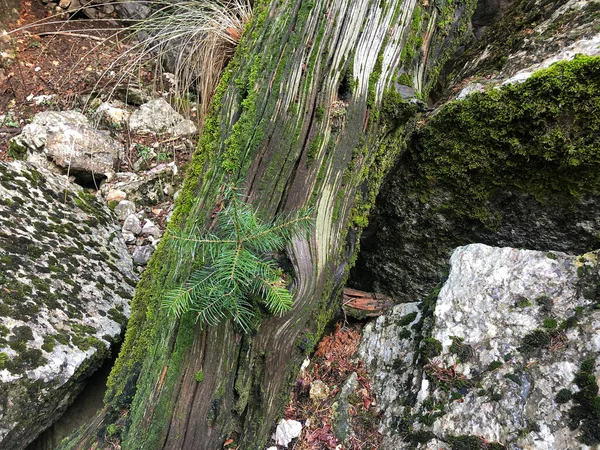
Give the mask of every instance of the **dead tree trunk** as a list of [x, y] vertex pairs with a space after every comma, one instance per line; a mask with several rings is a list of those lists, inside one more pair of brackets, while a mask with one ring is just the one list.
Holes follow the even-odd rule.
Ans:
[[253, 334], [243, 334], [229, 324], [199, 330], [190, 315], [177, 322], [160, 308], [161, 293], [184, 278], [192, 262], [182, 260], [163, 243], [157, 249], [137, 289], [124, 345], [110, 377], [105, 410], [87, 427], [76, 433], [64, 447], [82, 449], [110, 447], [109, 442], [120, 442], [123, 449], [217, 449], [231, 436], [242, 449], [261, 449], [276, 422], [281, 416], [299, 364], [311, 349], [340, 304], [342, 288], [356, 252], [356, 241], [383, 177], [404, 145], [405, 134], [416, 119], [417, 103], [405, 101], [394, 86], [413, 84], [417, 96], [426, 94], [442, 63], [465, 32], [475, 1], [418, 5], [416, 0], [401, 2], [383, 0], [256, 1], [255, 15], [223, 77], [180, 196], [172, 223], [184, 228], [210, 220], [221, 186], [227, 181], [241, 182], [254, 206], [266, 219], [310, 205], [314, 208], [315, 227], [309, 239], [296, 239], [288, 253], [294, 269], [294, 309], [282, 317], [264, 316]]

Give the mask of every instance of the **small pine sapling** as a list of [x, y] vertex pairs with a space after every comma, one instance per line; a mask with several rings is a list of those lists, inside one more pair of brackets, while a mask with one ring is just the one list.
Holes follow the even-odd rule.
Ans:
[[179, 317], [188, 311], [196, 313], [198, 321], [209, 326], [231, 319], [246, 332], [251, 328], [251, 321], [254, 316], [251, 296], [259, 296], [270, 313], [280, 315], [292, 308], [293, 297], [284, 280], [283, 272], [274, 259], [273, 254], [283, 250], [297, 234], [310, 232], [312, 222], [309, 211], [304, 209], [295, 214], [276, 218], [272, 223], [266, 223], [259, 218], [256, 211], [245, 200], [234, 186], [227, 186], [223, 195], [223, 206], [216, 214], [213, 231], [201, 231], [197, 228], [189, 232], [169, 230], [169, 238], [179, 254], [201, 259], [203, 267], [193, 272], [184, 284], [169, 291], [162, 302], [169, 314]]

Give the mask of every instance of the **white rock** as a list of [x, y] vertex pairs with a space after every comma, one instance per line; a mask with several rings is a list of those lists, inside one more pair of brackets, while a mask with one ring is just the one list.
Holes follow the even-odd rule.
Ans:
[[116, 215], [119, 220], [125, 220], [130, 214], [135, 214], [136, 210], [135, 203], [127, 200], [122, 200], [115, 206], [114, 211]]
[[160, 238], [162, 234], [161, 230], [150, 220], [146, 220], [142, 228], [141, 233], [142, 236], [152, 236], [156, 238]]
[[124, 241], [128, 244], [134, 244], [136, 241], [136, 237], [133, 233], [129, 232], [125, 232], [123, 233], [122, 233]]
[[129, 232], [137, 236], [142, 232], [142, 226], [138, 217], [134, 214], [130, 214], [130, 215], [126, 217], [125, 221], [124, 221], [122, 229], [124, 233]]
[[[17, 364], [10, 366], [4, 359], [0, 373], [1, 396], [0, 427], [0, 448], [23, 448], [61, 415], [83, 386], [90, 373], [101, 365], [111, 342], [122, 333], [124, 323], [129, 314], [129, 304], [137, 278], [127, 248], [118, 236], [119, 228], [106, 205], [77, 186], [67, 182], [65, 178], [23, 162], [17, 161], [11, 163], [0, 162], [0, 255], [0, 290], [14, 289], [11, 295], [0, 294], [0, 321], [4, 342], [13, 340], [15, 335], [24, 336], [22, 349], [0, 344], [0, 351]], [[8, 207], [18, 197], [20, 209]], [[24, 351], [39, 356], [18, 358]], [[92, 343], [84, 349], [82, 342]]]
[[110, 103], [106, 102], [100, 105], [97, 109], [95, 113], [96, 118], [102, 123], [109, 126], [117, 128], [126, 124], [130, 117], [130, 113], [124, 107], [116, 106]]
[[126, 199], [128, 195], [124, 192], [120, 190], [110, 190], [106, 196], [106, 201], [107, 203], [116, 202], [120, 202]]
[[276, 445], [285, 447], [287, 448], [288, 444], [294, 439], [300, 436], [302, 429], [302, 424], [297, 421], [289, 419], [282, 419], [277, 426], [275, 434], [273, 435]]
[[21, 134], [11, 139], [11, 144], [26, 157], [28, 161], [41, 167], [49, 169], [57, 173], [67, 173], [74, 176], [81, 182], [98, 182], [104, 177], [104, 173], [117, 169], [119, 160], [124, 148], [117, 142], [111, 138], [108, 132], [99, 130], [91, 126], [84, 115], [75, 111], [47, 111], [36, 114], [32, 122], [24, 127]]
[[145, 245], [143, 246], [138, 246], [134, 249], [133, 256], [133, 261], [138, 265], [146, 265], [155, 249], [153, 245]]
[[177, 137], [192, 134], [196, 132], [196, 127], [191, 121], [187, 120], [173, 109], [169, 103], [163, 98], [159, 98], [151, 101], [140, 106], [138, 110], [131, 114], [129, 121], [129, 127], [131, 131], [140, 132], [153, 132], [158, 133], [167, 132]]

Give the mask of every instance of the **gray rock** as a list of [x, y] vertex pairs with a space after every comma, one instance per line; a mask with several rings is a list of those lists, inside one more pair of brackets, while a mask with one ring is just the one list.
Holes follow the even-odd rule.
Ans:
[[142, 230], [142, 226], [139, 218], [134, 214], [129, 214], [124, 221], [122, 229], [124, 233], [127, 232], [131, 233], [136, 236], [140, 234]]
[[404, 407], [401, 401], [406, 394], [406, 387], [410, 385], [416, 374], [421, 375], [417, 368], [413, 366], [416, 356], [415, 342], [416, 338], [414, 326], [422, 321], [422, 314], [417, 303], [406, 303], [397, 305], [388, 313], [377, 318], [377, 320], [366, 325], [364, 329], [357, 356], [366, 366], [369, 373], [373, 380], [374, 389], [377, 394], [378, 410], [382, 413], [380, 428], [384, 436], [390, 435], [394, 429], [394, 424], [398, 417], [402, 417]]
[[106, 102], [102, 103], [95, 111], [95, 119], [102, 125], [117, 130], [119, 130], [127, 124], [131, 113], [125, 109], [125, 105], [117, 101], [113, 101], [112, 103]]
[[353, 372], [344, 383], [339, 393], [336, 401], [332, 406], [334, 411], [332, 424], [337, 438], [347, 446], [352, 433], [350, 415], [350, 403], [349, 398], [358, 387], [358, 378], [356, 372]]
[[37, 113], [32, 122], [24, 127], [22, 133], [11, 140], [10, 147], [14, 154], [19, 154], [30, 162], [39, 166], [59, 173], [73, 175], [80, 184], [98, 183], [104, 178], [106, 173], [117, 169], [122, 151], [122, 146], [110, 137], [109, 133], [93, 128], [82, 114], [74, 111], [50, 112]]
[[132, 244], [136, 243], [136, 237], [133, 233], [129, 232], [123, 232], [123, 238], [126, 244]]
[[[386, 375], [376, 374], [374, 382], [379, 406], [389, 418], [389, 408], [394, 408], [394, 416], [405, 423], [397, 429], [410, 429], [444, 442], [452, 442], [452, 436], [478, 436], [489, 442], [499, 442], [512, 448], [549, 449], [584, 448], [580, 440], [583, 431], [578, 426], [599, 426], [577, 422], [571, 429], [570, 412], [577, 403], [576, 398], [559, 404], [555, 398], [562, 388], [576, 393], [579, 389], [574, 381], [585, 360], [600, 358], [600, 312], [597, 308], [596, 289], [600, 276], [596, 252], [574, 257], [558, 252], [553, 253], [492, 247], [475, 244], [457, 249], [452, 255], [450, 276], [440, 291], [431, 323], [420, 329], [431, 329], [428, 339], [421, 340], [405, 351], [393, 371], [383, 362], [389, 359], [390, 345], [405, 346], [406, 340], [389, 340], [393, 333], [388, 327], [376, 331], [376, 326], [366, 330], [360, 350], [372, 369], [386, 371]], [[408, 449], [407, 436], [398, 436], [389, 425], [385, 430], [388, 437], [383, 448]], [[385, 379], [406, 387], [398, 396], [392, 395], [381, 382]], [[421, 355], [417, 365], [407, 360], [418, 348]], [[592, 376], [600, 377], [600, 366], [597, 362], [589, 369]], [[379, 338], [383, 339], [378, 349], [371, 344]], [[377, 321], [389, 323], [388, 317]], [[404, 367], [408, 368], [408, 379]]]
[[[600, 36], [595, 27], [596, 16], [589, 11], [594, 2], [575, 0], [566, 0], [559, 3], [536, 3], [523, 11], [520, 6], [511, 0], [486, 0], [478, 3], [473, 19], [474, 32], [480, 41], [474, 43], [471, 51], [456, 60], [452, 67], [444, 70], [453, 77], [445, 83], [450, 87], [447, 94], [454, 98], [458, 90], [460, 99], [484, 87], [488, 89], [508, 83], [517, 83], [525, 81], [536, 71], [558, 61], [571, 60], [577, 55], [596, 56], [600, 54]], [[512, 23], [530, 23], [526, 34], [507, 26], [500, 21], [495, 29], [494, 24], [504, 14], [520, 18]], [[510, 53], [498, 52], [498, 47], [503, 48], [504, 42], [499, 47], [497, 42], [511, 38]], [[564, 17], [569, 17], [569, 26], [564, 26]], [[487, 33], [482, 35], [485, 28], [489, 28]], [[453, 91], [452, 87], [461, 87]], [[510, 36], [512, 30], [516, 35]]]
[[[150, 90], [143, 87], [137, 86], [129, 85], [123, 89], [119, 89], [117, 92], [120, 100], [127, 104], [137, 106], [141, 105], [150, 101], [154, 98], [153, 92]], [[129, 2], [126, 4], [130, 4], [133, 2]]]
[[0, 163], [0, 291], [0, 398], [0, 447], [7, 450], [22, 449], [63, 413], [84, 385], [85, 379], [99, 367], [108, 355], [110, 344], [119, 340], [129, 313], [129, 303], [137, 278], [133, 271], [132, 261], [122, 240], [111, 212], [93, 196], [49, 171], [22, 162]]
[[141, 233], [142, 236], [151, 236], [155, 238], [159, 238], [162, 236], [162, 232], [152, 221], [148, 220], [146, 220], [142, 228]]
[[118, 16], [120, 19], [141, 20], [147, 18], [152, 12], [148, 2], [137, 0], [134, 1], [122, 2], [116, 4], [116, 8]]
[[455, 204], [451, 193], [446, 187], [432, 188], [433, 194], [428, 202], [423, 202], [407, 181], [414, 177], [410, 161], [401, 160], [385, 184], [377, 200], [376, 208], [371, 214], [369, 227], [364, 231], [361, 243], [361, 251], [349, 280], [357, 289], [386, 293], [399, 302], [411, 302], [424, 300], [446, 276], [450, 254], [456, 247], [475, 242], [496, 246], [507, 246], [521, 248], [555, 250], [571, 253], [581, 253], [600, 247], [600, 197], [593, 195], [585, 195], [577, 199], [554, 193], [551, 201], [541, 202], [532, 195], [507, 187], [500, 189], [486, 204], [492, 215], [502, 217], [501, 223], [494, 229], [487, 228], [479, 222], [461, 217], [446, 206]]
[[146, 265], [155, 249], [154, 245], [144, 245], [142, 246], [138, 246], [134, 249], [133, 256], [133, 261], [138, 265]]
[[111, 190], [117, 190], [122, 192], [126, 195], [127, 199], [133, 201], [140, 206], [153, 206], [170, 199], [164, 192], [164, 187], [168, 184], [178, 184], [182, 178], [178, 174], [177, 166], [173, 163], [168, 164], [160, 164], [148, 171], [139, 174], [129, 173], [116, 173], [114, 180], [110, 183], [104, 183], [101, 187], [101, 191], [104, 195], [108, 194]]
[[130, 130], [138, 132], [150, 132], [161, 133], [166, 132], [176, 137], [193, 134], [198, 130], [191, 120], [187, 120], [173, 109], [169, 103], [163, 98], [159, 98], [144, 104], [130, 116], [129, 123]]
[[122, 200], [114, 207], [114, 212], [119, 220], [125, 220], [130, 214], [135, 214], [136, 210], [136, 206], [132, 201], [126, 200]]

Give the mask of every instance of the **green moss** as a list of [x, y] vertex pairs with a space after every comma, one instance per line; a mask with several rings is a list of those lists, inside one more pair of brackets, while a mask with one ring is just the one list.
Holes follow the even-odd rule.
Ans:
[[474, 352], [473, 348], [469, 345], [464, 343], [464, 338], [457, 337], [455, 336], [451, 336], [452, 342], [451, 346], [449, 347], [449, 351], [457, 356], [461, 362], [465, 362], [470, 360], [473, 356]]
[[419, 349], [419, 353], [422, 361], [427, 361], [441, 354], [443, 347], [441, 342], [433, 338], [429, 337], [422, 340]]
[[54, 349], [55, 345], [55, 341], [54, 337], [50, 335], [46, 335], [43, 340], [44, 342], [42, 346], [43, 350], [50, 353]]
[[574, 405], [569, 412], [569, 425], [571, 429], [579, 429], [580, 433], [579, 438], [581, 442], [589, 446], [600, 444], [600, 400], [598, 383], [593, 373], [595, 366], [595, 359], [587, 359], [581, 364], [581, 369], [575, 376], [574, 382], [578, 386], [579, 391], [573, 394]]
[[511, 373], [503, 375], [505, 378], [510, 380], [520, 386], [522, 385], [522, 383], [521, 376], [520, 378], [517, 374]]
[[551, 335], [546, 330], [536, 329], [530, 333], [524, 336], [524, 337], [519, 348], [519, 351], [526, 353], [539, 349], [546, 347], [550, 344], [551, 340]]
[[492, 392], [490, 395], [490, 400], [496, 402], [502, 400], [503, 396], [501, 393], [497, 392]]
[[204, 372], [201, 370], [199, 370], [195, 375], [195, 380], [198, 382], [202, 382], [204, 379]]
[[70, 341], [70, 339], [67, 333], [59, 333], [52, 336], [58, 342], [63, 345], [68, 345]]
[[494, 361], [493, 361], [488, 365], [486, 370], [491, 372], [501, 367], [504, 364], [500, 361], [496, 361], [498, 360]]
[[534, 300], [541, 306], [541, 310], [544, 311], [548, 312], [552, 309], [553, 305], [553, 301], [549, 296], [545, 295], [541, 295]]
[[546, 256], [550, 259], [555, 260], [557, 260], [557, 255], [551, 252], [548, 252]]
[[[448, 436], [446, 440], [449, 445], [451, 450], [474, 450], [489, 449], [494, 448], [494, 450], [506, 449], [503, 445], [497, 443], [491, 442], [487, 442], [480, 437], [476, 436], [464, 435], [459, 436]], [[493, 445], [495, 447], [490, 447]]]
[[495, 193], [502, 189], [512, 189], [534, 195], [540, 202], [551, 201], [554, 195], [574, 202], [586, 193], [600, 193], [600, 142], [595, 137], [600, 126], [600, 119], [591, 114], [600, 100], [600, 57], [578, 57], [571, 61], [554, 64], [550, 68], [538, 71], [523, 83], [506, 86], [471, 95], [465, 99], [447, 104], [420, 130], [412, 157], [418, 165], [419, 179], [428, 181], [419, 187], [425, 200], [437, 189], [447, 188], [453, 194], [450, 203], [442, 205], [462, 217], [478, 221], [492, 230], [503, 220], [488, 204]]
[[558, 325], [558, 323], [556, 319], [552, 318], [546, 318], [545, 320], [544, 318], [543, 324], [544, 328], [551, 329], [556, 329]]
[[573, 398], [573, 394], [572, 393], [569, 389], [563, 388], [557, 394], [555, 398], [555, 401], [559, 404], [563, 404], [568, 402]]
[[523, 308], [531, 306], [532, 304], [530, 300], [526, 298], [520, 298], [515, 304], [516, 307]]
[[403, 316], [398, 320], [397, 325], [400, 327], [404, 327], [412, 323], [416, 318], [418, 314], [417, 312], [413, 312]]

